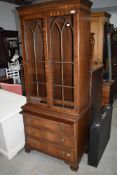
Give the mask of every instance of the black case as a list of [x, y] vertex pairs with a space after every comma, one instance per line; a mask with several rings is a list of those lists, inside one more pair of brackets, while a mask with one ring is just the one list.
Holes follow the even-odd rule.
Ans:
[[88, 159], [88, 164], [92, 166], [97, 167], [102, 156], [108, 142], [110, 138], [111, 128], [112, 111], [112, 106], [106, 106], [108, 107], [104, 107], [99, 114], [97, 118], [92, 124], [90, 130], [89, 144]]

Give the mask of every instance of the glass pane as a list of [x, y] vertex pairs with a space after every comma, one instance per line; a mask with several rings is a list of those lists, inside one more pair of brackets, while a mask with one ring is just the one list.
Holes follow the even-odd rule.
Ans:
[[[25, 47], [26, 52], [27, 74], [28, 86], [30, 90], [29, 91], [30, 94], [29, 95], [33, 97], [37, 97], [38, 99], [42, 97], [46, 97], [46, 85], [45, 67], [44, 50], [44, 44], [43, 37], [44, 39], [43, 32], [43, 19], [38, 19], [40, 20], [34, 19], [36, 20], [30, 20], [25, 23], [25, 38], [26, 42]], [[37, 84], [39, 83], [45, 83], [45, 84]], [[31, 100], [35, 100], [37, 98], [34, 98]]]
[[59, 85], [63, 84], [62, 83], [62, 75], [61, 64], [53, 64], [53, 83]]
[[54, 99], [58, 100], [62, 100], [62, 88], [57, 86], [54, 86], [53, 89], [54, 95], [53, 93]]
[[75, 89], [71, 88], [64, 88], [64, 100], [67, 101], [74, 101], [74, 95], [73, 97], [74, 92], [72, 91]]
[[63, 61], [68, 62], [73, 62], [73, 38], [72, 29], [70, 25], [72, 25], [70, 23], [66, 23], [66, 24], [64, 28], [62, 36], [63, 46]]
[[63, 17], [57, 17], [56, 19], [56, 23], [59, 27], [62, 32], [62, 29], [64, 25], [64, 24], [66, 21], [67, 20]]
[[44, 84], [38, 84], [39, 96], [40, 97], [46, 97], [46, 85]]
[[30, 96], [32, 96], [36, 97], [37, 95], [37, 83], [31, 83], [29, 89], [30, 87]]
[[[36, 82], [36, 66], [34, 62], [32, 62], [29, 73], [29, 78], [30, 82], [29, 80], [30, 83], [35, 82]], [[31, 65], [27, 64], [27, 67]]]
[[54, 61], [60, 61], [61, 59], [61, 37], [59, 29], [56, 23], [53, 23], [53, 24], [50, 30], [51, 30], [51, 59]]
[[45, 60], [44, 59], [44, 47], [43, 49], [44, 46], [43, 35], [41, 27], [38, 23], [37, 25], [34, 32], [34, 45], [35, 57], [35, 61]]
[[73, 78], [74, 80], [73, 76], [74, 78], [73, 73], [73, 67], [74, 65], [73, 64], [69, 64], [65, 63], [64, 65], [63, 63], [63, 75], [64, 85], [67, 86], [72, 86], [73, 88]]
[[30, 61], [34, 61], [35, 57], [34, 59], [34, 49], [33, 45], [34, 47], [33, 37], [33, 33], [29, 24], [30, 24], [30, 22], [26, 24], [25, 35], [25, 42], [26, 40], [25, 44], [26, 58], [27, 63]]
[[45, 83], [46, 82], [45, 69], [45, 63], [43, 62], [38, 62], [36, 63], [37, 65], [37, 72], [38, 82]]

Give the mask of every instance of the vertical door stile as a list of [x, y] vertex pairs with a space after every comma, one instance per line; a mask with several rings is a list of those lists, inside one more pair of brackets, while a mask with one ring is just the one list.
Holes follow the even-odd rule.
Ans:
[[[27, 100], [29, 103], [30, 99], [30, 93], [31, 95], [30, 89], [30, 85], [29, 81], [32, 81], [30, 80], [28, 74], [29, 76], [29, 72], [30, 70], [28, 68], [30, 64], [29, 57], [28, 58], [29, 50], [27, 48], [27, 44], [28, 46], [29, 42], [27, 42], [27, 38], [31, 38], [30, 37], [30, 34], [29, 36], [28, 33], [29, 26], [28, 25], [29, 21], [24, 19], [22, 21], [22, 24], [20, 25], [24, 26], [22, 31], [22, 35], [24, 39], [23, 41], [22, 39], [23, 49], [23, 54], [24, 52], [23, 57], [24, 71], [24, 75], [27, 75], [28, 76], [28, 80], [26, 77], [25, 80], [25, 86], [26, 90]], [[26, 36], [28, 35], [28, 37]]]
[[51, 64], [51, 61], [49, 57], [50, 53], [49, 55], [49, 28], [48, 24], [49, 26], [48, 21], [49, 21], [47, 17], [45, 17], [43, 22], [44, 38], [44, 50], [45, 62], [45, 66], [46, 80], [47, 96], [47, 102], [50, 107], [52, 104], [52, 79], [51, 66], [50, 68]]
[[63, 67], [64, 69], [63, 64], [64, 60], [63, 55], [63, 30], [65, 26], [65, 23], [64, 25], [61, 32], [61, 60], [62, 64], [61, 62], [62, 75], [62, 102], [64, 107], [64, 98], [65, 100], [64, 95], [64, 86], [63, 88], [64, 84], [64, 75], [63, 70], [64, 72]]
[[35, 70], [36, 74], [35, 75], [37, 84], [36, 82], [37, 95], [38, 99], [39, 98], [39, 94], [38, 81], [38, 73], [37, 75], [38, 69], [37, 71], [38, 67], [37, 69], [37, 62], [36, 64], [37, 60], [36, 49], [35, 38], [34, 33], [33, 31], [33, 35], [34, 49], [34, 56], [35, 66]]
[[[27, 75], [27, 72], [26, 59], [25, 44], [25, 40], [22, 38], [25, 38], [25, 34], [24, 34], [26, 31], [25, 32], [26, 28], [25, 24], [26, 26], [25, 22], [26, 23], [24, 19], [22, 19], [20, 25], [21, 30], [20, 31], [21, 38], [22, 48], [23, 51], [22, 52], [23, 61], [22, 64], [23, 62], [24, 75]], [[26, 78], [24, 78], [25, 88], [26, 93], [28, 102], [29, 100], [29, 93], [30, 95], [29, 90], [29, 86], [28, 82]]]
[[79, 50], [78, 50], [80, 42], [80, 39], [78, 33], [79, 35], [79, 25], [78, 20], [79, 22], [78, 15], [79, 14], [74, 14], [73, 17], [73, 21], [74, 37], [74, 107], [76, 110], [76, 111], [80, 110], [78, 109], [79, 105], [79, 99], [80, 101], [79, 97], [80, 98], [78, 91], [79, 92], [78, 90], [80, 82], [79, 84], [79, 72], [81, 71], [78, 71], [79, 67], [78, 68], [79, 63], [78, 65]]

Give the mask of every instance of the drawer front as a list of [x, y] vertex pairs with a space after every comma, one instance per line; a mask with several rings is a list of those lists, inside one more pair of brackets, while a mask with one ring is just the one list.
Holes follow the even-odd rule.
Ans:
[[28, 126], [26, 126], [25, 129], [26, 135], [35, 137], [42, 140], [46, 140], [50, 142], [56, 143], [61, 145], [64, 146], [68, 147], [73, 148], [73, 139], [69, 137], [61, 136], [57, 134], [55, 134], [51, 132], [45, 130], [41, 130], [41, 129]]
[[32, 116], [33, 115], [24, 114], [24, 121], [26, 124], [27, 125], [40, 128], [46, 129], [55, 133], [62, 134], [60, 135], [65, 135], [69, 137], [73, 137], [74, 135], [74, 129], [73, 124], [68, 124], [56, 121], [50, 120], [44, 118]]
[[56, 157], [60, 158], [64, 160], [73, 162], [73, 152], [60, 147], [50, 143], [42, 141], [39, 141], [30, 137], [28, 137], [26, 143], [27, 141], [27, 145], [32, 148], [36, 149], [42, 152], [46, 153], [50, 155], [52, 155]]

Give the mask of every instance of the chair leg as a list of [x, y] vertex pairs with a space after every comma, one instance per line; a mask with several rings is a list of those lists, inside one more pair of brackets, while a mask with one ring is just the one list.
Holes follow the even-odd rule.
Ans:
[[21, 83], [20, 76], [18, 79], [18, 83], [20, 84]]
[[16, 79], [14, 77], [13, 80], [14, 84], [16, 84]]

